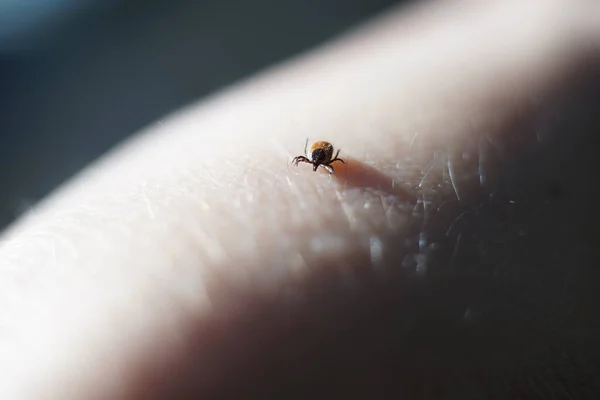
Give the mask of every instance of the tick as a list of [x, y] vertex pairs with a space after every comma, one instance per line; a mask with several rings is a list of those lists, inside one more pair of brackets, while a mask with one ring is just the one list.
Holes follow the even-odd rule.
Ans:
[[345, 161], [338, 157], [340, 150], [337, 150], [335, 156], [333, 156], [334, 150], [333, 145], [325, 141], [320, 141], [314, 142], [308, 149], [308, 138], [305, 144], [305, 156], [298, 156], [293, 158], [292, 162], [296, 166], [301, 162], [310, 163], [313, 167], [313, 171], [317, 170], [319, 166], [327, 170], [330, 174], [334, 174], [334, 169], [331, 165], [334, 161], [339, 161], [345, 164]]

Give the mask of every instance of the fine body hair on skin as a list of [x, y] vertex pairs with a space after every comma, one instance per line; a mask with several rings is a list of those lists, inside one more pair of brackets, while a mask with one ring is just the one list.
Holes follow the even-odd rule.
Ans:
[[[443, 3], [396, 11], [311, 54], [274, 69], [162, 121], [93, 165], [6, 231], [0, 239], [0, 398], [36, 399], [103, 398], [121, 399], [214, 398], [464, 398], [552, 396], [594, 397], [600, 356], [598, 304], [596, 177], [599, 120], [598, 27], [589, 20], [598, 7], [585, 2], [565, 13], [566, 0], [549, 2]], [[306, 137], [331, 142], [344, 160], [333, 175], [289, 162], [303, 151]]]

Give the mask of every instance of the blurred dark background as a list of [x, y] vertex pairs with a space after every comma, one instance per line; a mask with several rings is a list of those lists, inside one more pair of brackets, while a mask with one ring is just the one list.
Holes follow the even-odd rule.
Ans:
[[47, 193], [130, 134], [182, 106], [273, 64], [330, 39], [398, 2], [391, 0], [209, 0], [187, 1], [101, 0], [11, 1], [0, 1], [0, 230]]

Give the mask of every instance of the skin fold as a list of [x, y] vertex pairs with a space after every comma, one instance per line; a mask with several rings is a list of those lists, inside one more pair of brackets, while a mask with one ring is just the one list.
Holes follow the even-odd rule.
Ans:
[[[465, 398], [546, 396], [551, 393], [595, 398], [600, 355], [598, 305], [596, 174], [599, 87], [600, 11], [595, 1], [508, 1], [490, 2], [436, 2], [395, 10], [337, 40], [177, 112], [140, 133], [62, 187], [0, 235], [0, 399], [84, 399], [251, 398], [422, 397]], [[306, 138], [331, 142], [347, 165], [335, 164], [336, 175], [289, 162], [303, 151]]]

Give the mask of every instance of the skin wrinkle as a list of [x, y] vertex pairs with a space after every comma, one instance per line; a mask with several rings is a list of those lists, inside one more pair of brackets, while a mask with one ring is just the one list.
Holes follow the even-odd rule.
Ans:
[[[272, 214], [268, 211], [258, 209], [261, 217], [256, 217], [251, 214], [240, 214], [232, 221], [228, 220], [226, 225], [220, 227], [218, 222], [207, 224], [212, 227], [211, 234], [212, 240], [217, 244], [220, 240], [219, 230], [231, 235], [233, 226], [240, 234], [240, 239], [233, 241], [240, 244], [235, 248], [229, 249], [229, 253], [239, 255], [235, 258], [243, 259], [254, 257], [255, 252], [266, 254], [271, 254], [273, 250], [255, 244], [251, 246], [244, 246], [244, 242], [248, 240], [254, 242], [255, 237], [264, 238], [257, 242], [271, 243], [271, 239], [265, 241], [265, 237], [276, 237], [280, 235], [282, 230], [292, 232], [306, 229], [306, 222], [312, 223], [311, 230], [322, 233], [325, 237], [327, 231], [339, 232], [334, 237], [342, 233], [342, 237], [346, 236], [345, 229], [341, 230], [337, 227], [343, 227], [335, 211], [336, 207], [328, 206], [324, 208], [329, 214], [322, 214], [320, 219], [307, 220], [302, 217], [302, 211], [292, 204], [288, 209], [292, 211], [292, 215], [287, 218], [288, 222], [295, 222], [287, 227], [276, 217], [278, 213]], [[365, 204], [364, 194], [355, 190], [350, 189], [350, 193], [342, 194], [334, 190], [315, 192], [315, 196], [300, 190], [298, 199], [310, 198], [314, 204], [307, 206], [308, 210], [317, 207], [323, 207], [323, 203], [327, 204], [331, 202], [332, 196], [335, 195], [337, 202], [341, 200], [340, 207], [347, 210], [364, 209], [360, 204]], [[248, 178], [246, 183], [257, 186], [240, 188], [240, 194], [233, 197], [240, 201], [239, 207], [250, 210], [249, 205], [242, 202], [246, 199], [241, 194], [247, 190], [251, 190], [256, 194], [253, 200], [261, 204], [273, 203], [272, 196], [278, 199], [287, 197], [266, 189], [265, 185], [273, 188], [273, 184], [265, 181]], [[383, 212], [379, 210], [371, 217], [348, 215], [348, 218], [361, 222], [362, 230], [355, 233], [362, 236], [361, 232], [366, 228], [368, 232], [385, 232], [386, 220]], [[260, 231], [256, 231], [252, 222], [257, 218], [261, 218]], [[280, 265], [285, 264], [285, 257], [272, 263]], [[345, 251], [345, 246], [333, 252], [342, 255]], [[230, 254], [223, 253], [222, 257], [226, 259]], [[247, 172], [247, 176], [254, 176], [253, 172]], [[245, 249], [251, 249], [250, 253], [240, 250]], [[378, 194], [375, 199], [380, 202]], [[185, 233], [185, 225], [176, 230], [183, 228]], [[214, 209], [209, 204], [208, 209]], [[277, 243], [272, 247], [277, 248]], [[308, 249], [309, 253], [315, 252]], [[231, 262], [233, 266], [237, 262]], [[294, 216], [297, 211], [298, 217]], [[256, 171], [259, 175], [261, 171]], [[330, 224], [335, 221], [335, 225]]]

